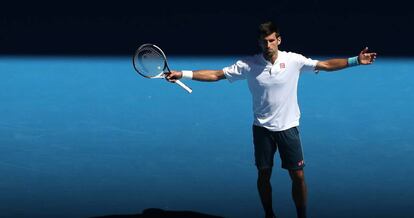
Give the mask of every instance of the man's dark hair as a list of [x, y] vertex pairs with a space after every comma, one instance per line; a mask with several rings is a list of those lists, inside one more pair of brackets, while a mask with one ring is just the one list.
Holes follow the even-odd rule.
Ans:
[[267, 21], [259, 25], [258, 33], [258, 37], [261, 38], [265, 37], [273, 33], [276, 33], [276, 36], [278, 36], [280, 35], [278, 27], [270, 21]]

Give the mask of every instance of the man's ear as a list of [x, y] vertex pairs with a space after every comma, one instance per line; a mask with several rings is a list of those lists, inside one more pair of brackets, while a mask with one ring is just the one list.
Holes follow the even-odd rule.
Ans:
[[281, 43], [281, 36], [279, 36], [278, 38], [277, 36], [278, 45], [282, 44]]

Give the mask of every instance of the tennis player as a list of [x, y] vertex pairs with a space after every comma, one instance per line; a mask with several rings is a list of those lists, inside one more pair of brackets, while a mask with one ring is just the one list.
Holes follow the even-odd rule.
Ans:
[[363, 49], [358, 56], [347, 58], [338, 58], [321, 61], [308, 58], [293, 52], [280, 51], [278, 48], [282, 40], [277, 26], [270, 22], [266, 22], [259, 25], [258, 40], [263, 53], [239, 60], [234, 64], [221, 70], [173, 71], [165, 77], [171, 82], [184, 78], [200, 81], [215, 81], [226, 79], [230, 82], [241, 80], [247, 80], [248, 86], [252, 96], [254, 118], [252, 128], [255, 153], [255, 161], [258, 171], [257, 187], [266, 218], [276, 217], [272, 205], [272, 189], [270, 181], [272, 171], [274, 155], [278, 148], [283, 168], [288, 170], [292, 183], [292, 194], [297, 212], [297, 217], [301, 218], [306, 217], [307, 193], [304, 172], [305, 163], [302, 149], [299, 128], [300, 112], [297, 97], [297, 87], [300, 74], [304, 71], [334, 71], [354, 66], [372, 64], [376, 57], [376, 53], [368, 52], [368, 48]]

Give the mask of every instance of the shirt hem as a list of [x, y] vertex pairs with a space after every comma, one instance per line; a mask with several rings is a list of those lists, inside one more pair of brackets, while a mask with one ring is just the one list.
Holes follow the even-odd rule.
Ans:
[[262, 124], [254, 122], [253, 125], [266, 128], [267, 129], [271, 131], [283, 131], [294, 127], [298, 127], [299, 125], [299, 121], [294, 121], [296, 122], [293, 122], [287, 125], [285, 125], [281, 127], [267, 126], [269, 125], [263, 124]]

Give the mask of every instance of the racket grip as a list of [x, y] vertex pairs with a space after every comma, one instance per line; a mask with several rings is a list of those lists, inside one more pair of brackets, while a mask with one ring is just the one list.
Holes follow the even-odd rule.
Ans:
[[176, 80], [175, 83], [182, 87], [184, 89], [189, 93], [192, 93], [192, 89], [190, 88], [179, 80]]

